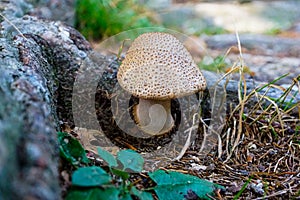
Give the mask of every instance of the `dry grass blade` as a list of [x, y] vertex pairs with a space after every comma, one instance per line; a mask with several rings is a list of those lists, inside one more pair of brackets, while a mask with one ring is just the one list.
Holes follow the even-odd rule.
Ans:
[[19, 29], [19, 28], [14, 25], [11, 21], [2, 14], [0, 12], [0, 16], [14, 28], [26, 41], [27, 39]]
[[237, 138], [235, 137], [236, 131], [236, 120], [234, 117], [233, 122], [233, 128], [231, 133], [231, 137], [230, 134], [230, 130], [231, 130], [229, 127], [227, 134], [226, 147], [227, 157], [225, 161], [224, 162], [224, 163], [228, 162], [232, 155], [236, 147], [231, 149], [230, 148], [230, 144], [231, 146], [233, 142], [232, 141], [233, 138]]
[[[239, 101], [237, 106], [231, 111], [230, 115], [227, 119], [227, 125], [222, 136], [222, 150], [218, 144], [218, 152], [222, 152], [222, 156], [217, 156], [223, 160], [221, 165], [219, 174], [214, 176], [223, 177], [223, 182], [233, 187], [235, 192], [241, 192], [235, 197], [242, 198], [272, 199], [282, 195], [282, 198], [288, 198], [297, 195], [300, 178], [299, 179], [300, 169], [300, 136], [299, 132], [300, 128], [300, 106], [299, 102], [295, 102], [296, 96], [300, 94], [300, 85], [299, 83], [300, 75], [294, 79], [292, 84], [286, 88], [276, 85], [277, 82], [289, 74], [285, 74], [266, 84], [258, 86], [249, 91], [243, 72], [244, 62], [241, 51], [239, 57], [239, 62], [235, 63], [229, 72], [225, 74], [222, 78], [226, 77], [238, 69], [239, 71], [238, 95]], [[242, 191], [241, 189], [248, 177], [253, 177], [250, 184]], [[278, 97], [274, 99], [273, 91], [278, 92]], [[296, 108], [298, 110], [299, 118], [294, 116]], [[239, 39], [237, 35], [239, 50], [241, 50]], [[295, 86], [299, 88], [295, 92]], [[263, 186], [257, 186], [259, 182]], [[228, 198], [234, 198], [234, 194]], [[261, 198], [257, 195], [263, 195]], [[224, 168], [226, 162], [226, 167]]]
[[198, 115], [198, 113], [195, 113], [193, 116], [193, 123], [192, 127], [191, 127], [184, 132], [188, 132], [188, 136], [186, 140], [185, 144], [181, 150], [178, 156], [173, 160], [178, 161], [182, 158], [189, 147], [191, 142], [191, 135], [193, 130], [198, 128], [198, 126], [196, 126], [196, 118]]
[[275, 102], [268, 97], [267, 96], [263, 96], [263, 98], [268, 100], [273, 105], [276, 110], [276, 112], [274, 112], [274, 114], [272, 118], [271, 118], [269, 122], [269, 127], [273, 121], [274, 121], [276, 116], [279, 116], [277, 117], [280, 123], [282, 130], [283, 135], [284, 133], [284, 124], [282, 120], [282, 116], [279, 108], [277, 104], [275, 103], [277, 102]]
[[[239, 61], [240, 59], [239, 71], [240, 77], [238, 90], [239, 104], [240, 111], [238, 123], [237, 135], [235, 140], [231, 151], [225, 162], [227, 162], [230, 158], [232, 154], [232, 153], [237, 147], [240, 141], [242, 133], [242, 125], [244, 109], [245, 104], [247, 100], [247, 96], [246, 91], [247, 91], [247, 87], [244, 75], [244, 61], [242, 57], [241, 45], [239, 37], [238, 32], [236, 32], [236, 36], [238, 44], [238, 47], [240, 55]], [[241, 91], [242, 84], [244, 86], [243, 89], [244, 92]]]

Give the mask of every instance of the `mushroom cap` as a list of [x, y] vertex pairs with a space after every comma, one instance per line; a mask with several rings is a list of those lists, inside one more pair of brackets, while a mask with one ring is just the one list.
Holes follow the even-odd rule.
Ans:
[[117, 74], [118, 81], [122, 88], [126, 90], [136, 97], [147, 99], [152, 99], [163, 100], [181, 97], [192, 94], [199, 91], [204, 90], [206, 86], [206, 82], [200, 70], [193, 60], [190, 54], [180, 41], [170, 34], [159, 32], [144, 33], [135, 39], [127, 52], [125, 58], [122, 62]]

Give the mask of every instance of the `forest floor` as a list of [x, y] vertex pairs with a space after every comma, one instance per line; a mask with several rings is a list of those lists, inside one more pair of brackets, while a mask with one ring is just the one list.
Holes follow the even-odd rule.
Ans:
[[[157, 10], [157, 17], [165, 27], [177, 30], [189, 35], [195, 40], [202, 45], [202, 49], [192, 49], [191, 55], [201, 55], [203, 64], [211, 65], [219, 55], [225, 65], [222, 72], [227, 72], [241, 57], [247, 70], [244, 77], [255, 81], [268, 83], [284, 75], [282, 79], [278, 80], [275, 84], [283, 88], [288, 88], [293, 84], [296, 89], [300, 91], [299, 79], [300, 71], [300, 14], [298, 10], [300, 6], [300, 1], [254, 1], [250, 3], [240, 4], [236, 2], [214, 3], [170, 3], [170, 1], [156, 0], [149, 5]], [[299, 132], [300, 126], [299, 115], [291, 115], [290, 110], [278, 109], [275, 105], [263, 109], [260, 105], [247, 112], [242, 110], [247, 101], [242, 101], [226, 119], [226, 123], [219, 139], [219, 146], [214, 149], [204, 158], [199, 156], [199, 145], [191, 146], [180, 161], [169, 164], [164, 168], [195, 175], [226, 187], [226, 191], [218, 192], [218, 199], [298, 199], [300, 192], [300, 136]], [[147, 181], [151, 179], [146, 175], [142, 175], [137, 181], [140, 188], [147, 188]], [[233, 78], [239, 79], [238, 72]], [[75, 135], [81, 135], [81, 131], [77, 131]], [[241, 51], [237, 48], [240, 41]]]

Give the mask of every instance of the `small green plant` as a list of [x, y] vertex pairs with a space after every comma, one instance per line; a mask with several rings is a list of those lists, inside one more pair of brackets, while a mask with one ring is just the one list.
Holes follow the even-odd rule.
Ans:
[[67, 133], [63, 132], [58, 132], [58, 138], [60, 154], [61, 157], [69, 162], [73, 165], [78, 165], [81, 163], [88, 164], [89, 162], [89, 160], [86, 155], [85, 151], [79, 141]]
[[240, 191], [234, 196], [233, 200], [235, 200], [239, 199], [242, 194], [249, 184], [253, 178], [252, 175], [245, 183], [242, 187]]
[[266, 31], [266, 34], [269, 35], [277, 35], [281, 33], [282, 31], [282, 29], [278, 27], [273, 27], [275, 28], [272, 28]]
[[223, 56], [218, 56], [215, 58], [211, 58], [207, 57], [202, 60], [198, 65], [200, 68], [205, 70], [219, 72], [224, 72], [229, 65], [225, 60], [226, 58]]
[[107, 152], [100, 148], [98, 150], [99, 154], [108, 165], [110, 173], [106, 172], [103, 168], [95, 166], [83, 167], [78, 169], [73, 173], [72, 178], [72, 185], [73, 187], [66, 197], [66, 199], [124, 199], [132, 199], [132, 196], [136, 196], [143, 200], [153, 199], [151, 193], [139, 190], [128, 180], [130, 176], [129, 172], [124, 170], [129, 170], [136, 173], [141, 172], [143, 164], [143, 158], [137, 153], [131, 150], [123, 150], [118, 153], [116, 158]]
[[[148, 191], [154, 191], [159, 199], [166, 200], [175, 200], [188, 199], [191, 195], [200, 199], [210, 199], [209, 196], [213, 196], [215, 195], [214, 191], [218, 189], [224, 189], [224, 187], [199, 178], [194, 176], [172, 171], [159, 170], [149, 173], [149, 177], [156, 183], [155, 187], [142, 190], [138, 190], [130, 180], [130, 173], [139, 173], [143, 170], [144, 161], [142, 156], [133, 150], [122, 150], [117, 153], [116, 157], [101, 148], [98, 148], [98, 154], [107, 164], [109, 170], [107, 171], [98, 166], [89, 166], [81, 167], [74, 171], [72, 175], [72, 187], [68, 192], [66, 199], [69, 200], [79, 200], [118, 199], [124, 199], [129, 200], [133, 199], [152, 200], [154, 196]], [[77, 140], [66, 133], [59, 132], [58, 134], [61, 156], [67, 160], [72, 164], [77, 166], [82, 160], [86, 165], [86, 157], [82, 153], [83, 148]], [[75, 149], [78, 149], [78, 152], [74, 153]]]
[[218, 26], [208, 26], [204, 28], [195, 32], [194, 35], [195, 35], [199, 36], [203, 34], [210, 35], [224, 34], [229, 32], [227, 31], [223, 28]]
[[111, 36], [124, 31], [135, 28], [150, 27], [155, 25], [154, 21], [151, 17], [148, 10], [141, 5], [137, 0], [77, 0], [76, 9], [76, 19], [75, 25], [78, 30], [87, 38], [91, 40], [95, 40], [100, 39]]

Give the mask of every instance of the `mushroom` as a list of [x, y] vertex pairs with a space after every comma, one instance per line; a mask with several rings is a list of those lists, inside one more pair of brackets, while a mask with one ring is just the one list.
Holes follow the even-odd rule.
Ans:
[[118, 71], [117, 78], [121, 87], [139, 99], [139, 103], [133, 108], [133, 116], [135, 121], [142, 131], [151, 135], [161, 135], [167, 133], [174, 127], [175, 123], [171, 113], [171, 99], [182, 97], [204, 90], [206, 86], [206, 82], [202, 74], [189, 53], [182, 43], [171, 34], [159, 32], [152, 32], [150, 33], [145, 33], [136, 38], [131, 45]]

